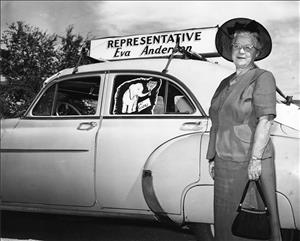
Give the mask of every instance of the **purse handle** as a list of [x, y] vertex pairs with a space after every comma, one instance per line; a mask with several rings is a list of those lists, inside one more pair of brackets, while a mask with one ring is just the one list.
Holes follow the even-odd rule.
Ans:
[[239, 206], [237, 212], [241, 211], [242, 206], [242, 202], [243, 203], [249, 187], [251, 181], [254, 181], [256, 185], [258, 191], [264, 204], [266, 213], [269, 214], [269, 213], [266, 202], [265, 198], [260, 185], [259, 180], [249, 180], [246, 185], [244, 190], [243, 193]]

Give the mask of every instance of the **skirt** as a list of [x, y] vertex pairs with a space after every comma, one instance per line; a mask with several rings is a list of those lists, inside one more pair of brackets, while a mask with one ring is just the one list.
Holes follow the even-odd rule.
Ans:
[[[237, 209], [239, 204], [246, 184], [248, 180], [248, 162], [237, 162], [224, 160], [216, 156], [215, 161], [214, 195], [214, 214], [215, 236], [215, 240], [220, 241], [250, 241], [250, 239], [241, 238], [231, 234], [231, 227], [234, 219], [237, 214]], [[281, 240], [279, 219], [277, 206], [275, 189], [276, 185], [275, 180], [275, 173], [274, 160], [270, 158], [262, 161], [262, 174], [260, 178], [261, 179], [262, 187], [271, 216], [271, 222], [272, 240]], [[259, 208], [262, 203], [257, 199], [255, 194], [255, 199], [249, 195], [248, 200], [248, 205], [258, 206]], [[253, 203], [254, 200], [257, 203]]]

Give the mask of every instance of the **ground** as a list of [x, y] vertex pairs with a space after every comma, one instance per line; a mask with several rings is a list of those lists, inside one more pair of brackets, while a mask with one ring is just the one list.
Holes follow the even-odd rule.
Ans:
[[69, 240], [76, 241], [82, 240], [97, 241], [196, 241], [196, 240], [189, 230], [184, 230], [174, 227], [165, 226], [159, 223], [147, 221], [127, 220], [121, 219], [121, 220], [92, 217], [84, 217], [60, 215], [39, 214], [33, 213], [7, 212], [2, 212], [1, 225], [1, 241], [24, 240], [54, 240], [65, 241]]

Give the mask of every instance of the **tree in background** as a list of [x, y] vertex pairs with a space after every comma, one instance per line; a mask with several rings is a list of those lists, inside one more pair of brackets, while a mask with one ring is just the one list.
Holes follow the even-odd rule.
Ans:
[[73, 33], [73, 27], [72, 25], [68, 27], [67, 27], [65, 36], [58, 36], [61, 40], [61, 44], [58, 50], [59, 64], [59, 69], [63, 69], [73, 67], [76, 65], [80, 56], [80, 51], [84, 41], [83, 37], [77, 34], [77, 35]]
[[80, 54], [80, 50], [84, 41], [82, 36], [73, 34], [73, 26], [69, 26], [66, 30], [66, 36], [58, 36], [56, 33], [51, 35], [44, 32], [35, 27], [30, 26], [20, 21], [10, 24], [7, 31], [4, 31], [1, 37], [1, 50], [0, 55], [1, 75], [7, 78], [7, 84], [0, 86], [0, 118], [17, 117], [21, 115], [29, 106], [33, 98], [37, 94], [46, 78], [65, 68], [73, 67], [77, 64]]

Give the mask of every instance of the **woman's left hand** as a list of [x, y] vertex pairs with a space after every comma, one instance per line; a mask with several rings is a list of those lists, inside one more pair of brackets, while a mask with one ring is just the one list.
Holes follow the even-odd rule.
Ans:
[[258, 180], [261, 174], [262, 170], [261, 160], [259, 159], [251, 159], [248, 167], [248, 176], [250, 180]]

